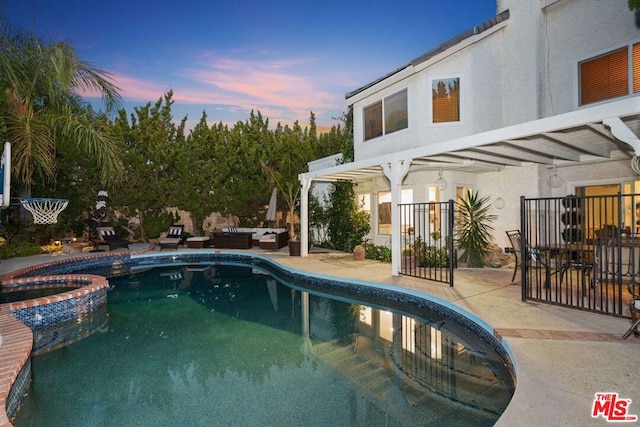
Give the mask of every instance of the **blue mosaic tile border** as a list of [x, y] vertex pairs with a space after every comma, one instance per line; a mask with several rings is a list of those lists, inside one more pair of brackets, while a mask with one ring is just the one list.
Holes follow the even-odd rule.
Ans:
[[30, 384], [31, 378], [31, 359], [29, 358], [23, 366], [18, 374], [18, 375], [9, 392], [6, 404], [6, 408], [7, 416], [11, 419], [16, 413], [18, 408], [22, 401], [23, 397], [26, 393]]
[[103, 304], [102, 306], [80, 317], [75, 317], [63, 322], [33, 329], [33, 344], [32, 355], [40, 355], [73, 343], [83, 339], [105, 328], [108, 323], [108, 316], [107, 305]]
[[44, 327], [82, 316], [99, 307], [106, 303], [107, 295], [106, 287], [77, 297], [70, 298], [60, 301], [53, 302], [43, 305], [13, 310], [12, 313], [16, 318], [32, 329], [39, 327]]
[[114, 265], [129, 264], [132, 256], [128, 253], [124, 253], [119, 255], [84, 257], [74, 259], [66, 260], [50, 264], [45, 264], [41, 266], [36, 266], [18, 274], [15, 278], [69, 274], [75, 272], [86, 270], [93, 270], [102, 267], [111, 267]]
[[92, 282], [88, 279], [68, 278], [48, 278], [41, 280], [37, 280], [25, 282], [12, 282], [0, 283], [0, 292], [6, 292], [28, 290], [43, 288], [68, 287], [76, 286], [81, 287], [89, 284]]

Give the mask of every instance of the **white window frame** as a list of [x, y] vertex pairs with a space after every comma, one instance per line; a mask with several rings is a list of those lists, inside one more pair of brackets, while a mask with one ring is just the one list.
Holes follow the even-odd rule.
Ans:
[[[409, 127], [409, 93], [408, 86], [404, 88], [396, 91], [375, 101], [368, 104], [362, 108], [362, 138], [363, 142], [375, 140], [384, 136], [407, 130]], [[406, 102], [407, 122], [406, 127], [387, 132], [386, 125], [386, 100], [400, 94], [401, 92], [406, 92]], [[366, 137], [367, 132], [366, 131], [367, 122], [365, 112], [365, 110], [379, 103], [381, 103], [382, 117], [382, 134], [368, 139]]]
[[[639, 92], [633, 92], [633, 46], [639, 44], [640, 44], [640, 38], [627, 43], [611, 47], [585, 57], [579, 58], [574, 65], [575, 80], [574, 78], [575, 85], [574, 90], [575, 92], [574, 101], [576, 108], [585, 108], [610, 102], [629, 98], [635, 96], [640, 96]], [[626, 47], [627, 48], [628, 70], [628, 91], [626, 95], [619, 96], [585, 104], [581, 104], [582, 93], [581, 92], [581, 78], [580, 67], [582, 63], [592, 60], [619, 50]]]

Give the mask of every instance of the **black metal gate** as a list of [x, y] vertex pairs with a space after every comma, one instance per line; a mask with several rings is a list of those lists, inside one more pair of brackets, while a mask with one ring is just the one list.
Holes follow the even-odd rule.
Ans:
[[627, 287], [640, 279], [640, 265], [637, 260], [640, 255], [640, 194], [627, 195], [619, 194], [610, 196], [571, 196], [556, 198], [521, 199], [521, 224], [523, 244], [520, 256], [522, 267], [522, 300], [533, 300], [617, 316], [629, 316], [628, 304], [631, 297]]
[[401, 254], [402, 261], [401, 274], [447, 283], [453, 287], [453, 272], [456, 261], [454, 249], [454, 200], [446, 202], [400, 204], [400, 221], [402, 229]]

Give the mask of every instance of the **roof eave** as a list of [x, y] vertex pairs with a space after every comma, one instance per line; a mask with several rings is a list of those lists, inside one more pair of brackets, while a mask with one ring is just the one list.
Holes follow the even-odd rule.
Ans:
[[468, 30], [461, 33], [449, 40], [430, 50], [406, 64], [380, 78], [365, 85], [351, 92], [345, 93], [345, 99], [347, 100], [408, 68], [409, 67], [414, 67], [455, 46], [467, 39], [482, 33], [492, 28], [498, 24], [509, 19], [510, 13], [508, 8], [506, 10], [486, 21]]

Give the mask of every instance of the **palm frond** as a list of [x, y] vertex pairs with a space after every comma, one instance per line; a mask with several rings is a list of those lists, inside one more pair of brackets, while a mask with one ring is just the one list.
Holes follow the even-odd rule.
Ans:
[[477, 192], [469, 191], [466, 199], [460, 199], [458, 202], [458, 210], [460, 214], [457, 225], [457, 233], [458, 245], [462, 252], [460, 257], [461, 261], [465, 261], [472, 267], [482, 267], [484, 264], [484, 259], [488, 253], [491, 242], [492, 233], [494, 229], [491, 223], [498, 217], [490, 213], [489, 195], [479, 199]]
[[67, 106], [51, 117], [52, 127], [55, 129], [56, 135], [60, 142], [74, 145], [80, 150], [95, 159], [96, 164], [100, 166], [100, 178], [104, 184], [119, 181], [123, 174], [124, 168], [122, 161], [122, 153], [117, 143], [109, 137], [107, 133], [93, 127], [80, 115]]
[[12, 141], [12, 174], [15, 180], [22, 183], [28, 191], [36, 179], [47, 181], [54, 179], [55, 173], [55, 143], [53, 134], [46, 119], [38, 114], [12, 114], [5, 117], [8, 139]]
[[15, 30], [5, 23], [0, 23], [0, 81], [6, 96], [7, 108], [4, 112], [8, 138], [13, 145], [13, 173], [18, 184], [29, 188], [35, 179], [50, 180], [54, 178], [56, 143], [74, 142], [79, 149], [95, 157], [105, 182], [120, 178], [123, 169], [117, 144], [105, 134], [86, 117], [88, 108], [81, 108], [80, 92], [96, 92], [102, 95], [108, 112], [120, 105], [118, 89], [109, 79], [109, 74], [77, 58], [73, 49], [65, 43], [44, 41], [30, 32]]

